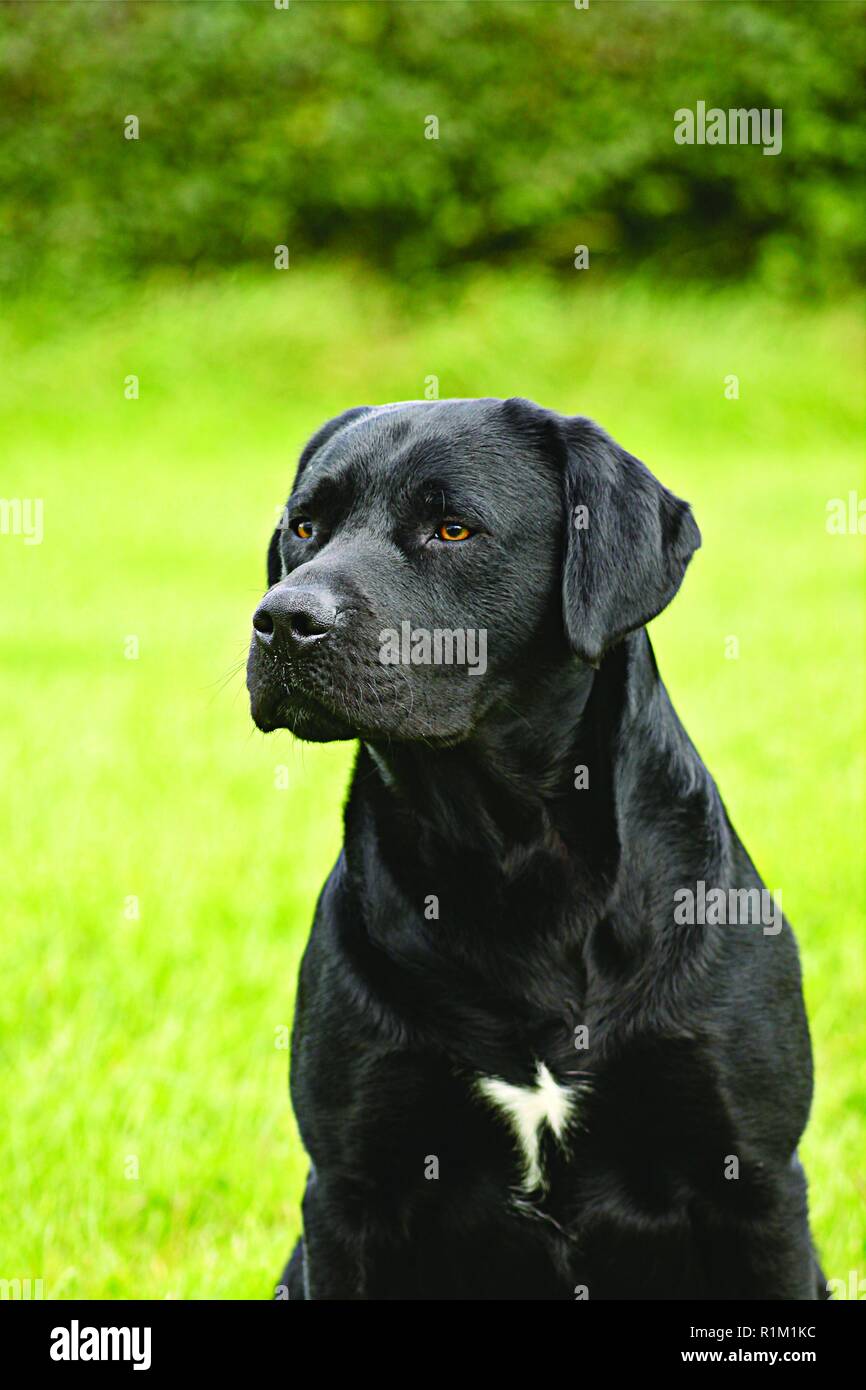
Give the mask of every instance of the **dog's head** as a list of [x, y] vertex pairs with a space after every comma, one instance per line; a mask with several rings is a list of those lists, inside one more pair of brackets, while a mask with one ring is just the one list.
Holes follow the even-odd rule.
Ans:
[[282, 726], [311, 741], [354, 738], [459, 743], [515, 688], [555, 664], [578, 661], [597, 667], [612, 644], [658, 614], [675, 595], [700, 536], [688, 505], [666, 490], [646, 468], [588, 419], [564, 417], [523, 400], [482, 399], [408, 403], [351, 409], [322, 427], [303, 451], [291, 495], [268, 550], [268, 591], [254, 614], [247, 679], [254, 722], [265, 731]]

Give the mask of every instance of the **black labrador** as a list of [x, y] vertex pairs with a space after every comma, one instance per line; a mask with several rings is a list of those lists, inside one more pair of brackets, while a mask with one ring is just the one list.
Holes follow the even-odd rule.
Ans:
[[304, 449], [288, 506], [269, 546], [267, 593], [254, 615], [247, 678], [255, 724], [313, 741], [360, 740], [345, 816], [345, 846], [322, 892], [302, 966], [293, 1039], [291, 1094], [311, 1168], [303, 1201], [303, 1232], [276, 1295], [293, 1299], [812, 1299], [827, 1296], [809, 1233], [805, 1176], [796, 1151], [811, 1106], [812, 1066], [795, 939], [731, 825], [717, 788], [669, 703], [644, 626], [672, 600], [701, 538], [690, 509], [589, 419], [564, 417], [524, 400], [478, 399], [353, 408], [325, 425]]

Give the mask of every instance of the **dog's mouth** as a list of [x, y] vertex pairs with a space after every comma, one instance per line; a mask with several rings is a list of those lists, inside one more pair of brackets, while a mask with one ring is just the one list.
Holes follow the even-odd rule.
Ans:
[[259, 730], [269, 733], [281, 728], [304, 740], [314, 742], [387, 739], [449, 746], [467, 737], [471, 726], [471, 706], [459, 697], [454, 684], [442, 672], [436, 681], [414, 679], [401, 669], [383, 668], [379, 661], [352, 653], [352, 660], [314, 664], [290, 662], [261, 649], [255, 641], [251, 645], [247, 668], [247, 681], [252, 719]]
[[247, 677], [251, 715], [256, 727], [267, 734], [283, 727], [303, 739], [318, 741], [353, 738], [357, 735], [347, 710], [339, 711], [335, 700], [315, 694], [302, 687], [293, 673], [274, 665], [263, 671], [251, 652]]
[[348, 740], [369, 737], [381, 732], [394, 734], [411, 712], [415, 698], [402, 682], [383, 681], [379, 666], [354, 654], [349, 662], [296, 663], [260, 650], [255, 642], [251, 646], [247, 670], [247, 683], [253, 721], [263, 733], [285, 728], [299, 738], [310, 741]]

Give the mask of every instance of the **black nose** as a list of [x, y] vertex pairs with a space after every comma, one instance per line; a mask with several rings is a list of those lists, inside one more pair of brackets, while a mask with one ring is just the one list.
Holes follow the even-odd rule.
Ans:
[[253, 626], [257, 640], [262, 646], [271, 647], [276, 643], [289, 645], [296, 653], [309, 649], [326, 637], [335, 624], [337, 612], [332, 596], [326, 592], [277, 584], [264, 598], [253, 616]]

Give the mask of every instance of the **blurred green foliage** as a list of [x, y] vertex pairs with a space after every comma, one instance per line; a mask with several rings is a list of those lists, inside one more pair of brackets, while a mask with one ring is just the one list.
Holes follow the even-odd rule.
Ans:
[[[857, 199], [866, 146], [862, 109], [866, 26], [858, 3], [665, 2], [592, 4], [581, 12], [570, 1], [326, 3], [292, 0], [288, 11], [264, 3], [13, 3], [0, 6], [0, 287], [82, 288], [102, 274], [138, 277], [155, 267], [271, 266], [275, 244], [289, 245], [293, 264], [316, 253], [360, 259], [402, 282], [469, 262], [570, 269], [576, 243], [588, 244], [596, 270], [646, 268], [658, 279], [759, 280], [777, 292], [842, 292], [863, 273], [866, 230]], [[765, 157], [759, 147], [675, 145], [673, 112], [702, 100], [710, 106], [782, 108], [784, 143], [780, 157]], [[124, 117], [140, 119], [139, 140], [124, 139]], [[439, 140], [424, 138], [426, 116], [439, 119]]]

